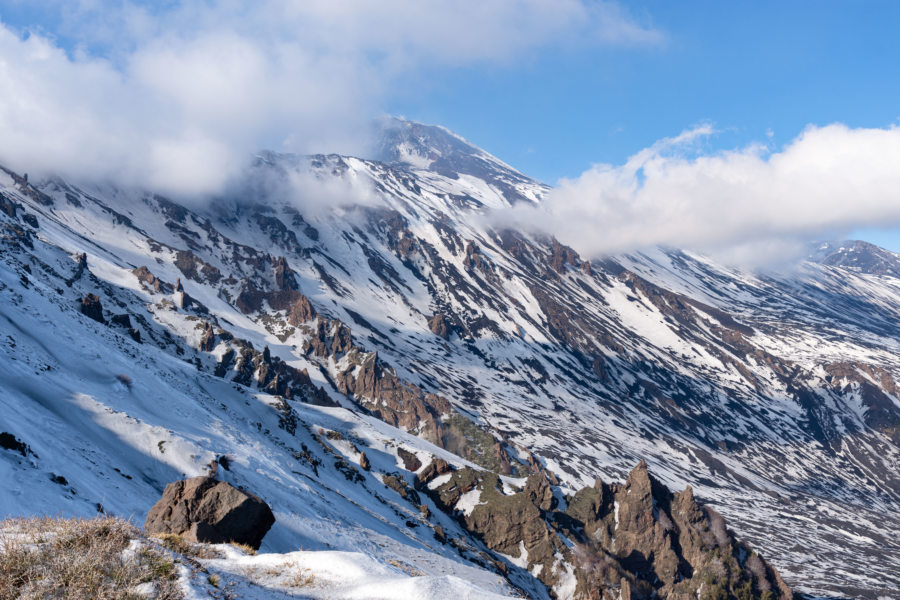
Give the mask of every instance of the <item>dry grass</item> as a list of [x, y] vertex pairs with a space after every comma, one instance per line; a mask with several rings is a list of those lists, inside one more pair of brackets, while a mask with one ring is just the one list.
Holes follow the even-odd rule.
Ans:
[[312, 586], [315, 582], [315, 578], [313, 573], [307, 569], [301, 568], [294, 574], [289, 577], [285, 583], [287, 586], [295, 588], [302, 588]]
[[140, 531], [128, 522], [110, 516], [87, 519], [22, 518], [0, 521], [0, 600], [65, 598], [75, 600], [129, 600], [148, 597], [137, 592], [138, 585], [152, 582], [154, 589], [152, 597], [162, 600], [174, 600], [183, 598], [175, 582], [176, 568], [171, 558], [163, 551], [145, 543], [130, 548], [132, 540], [142, 539]]
[[408, 575], [412, 577], [417, 577], [424, 576], [424, 573], [420, 571], [414, 567], [408, 564], [396, 559], [388, 559], [387, 563], [401, 570]]
[[210, 545], [194, 543], [184, 539], [181, 535], [169, 533], [161, 533], [159, 534], [152, 534], [152, 538], [156, 539], [162, 546], [171, 551], [178, 554], [193, 558], [204, 559], [211, 559], [222, 558], [225, 556]]
[[234, 542], [230, 542], [230, 545], [242, 551], [244, 554], [254, 556], [258, 553], [256, 549], [246, 544]]

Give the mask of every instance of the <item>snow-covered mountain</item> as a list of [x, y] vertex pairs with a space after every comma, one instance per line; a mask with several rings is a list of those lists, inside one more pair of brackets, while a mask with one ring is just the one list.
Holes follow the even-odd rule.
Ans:
[[[277, 513], [263, 550], [357, 550], [385, 563], [400, 561], [415, 572], [467, 581], [484, 592], [569, 597], [590, 587], [649, 595], [670, 574], [675, 585], [693, 571], [729, 570], [720, 555], [723, 541], [689, 541], [688, 532], [708, 515], [684, 522], [675, 508], [698, 500], [719, 510], [737, 535], [764, 556], [797, 592], [860, 598], [899, 597], [900, 581], [900, 282], [889, 252], [863, 245], [820, 248], [790, 275], [761, 275], [730, 268], [695, 253], [664, 249], [588, 261], [554, 239], [488, 226], [482, 215], [491, 209], [541, 201], [548, 188], [442, 128], [395, 120], [386, 123], [377, 161], [335, 155], [304, 157], [264, 153], [232, 192], [205, 206], [182, 205], [159, 195], [55, 178], [30, 183], [10, 171], [0, 171], [0, 430], [2, 437], [0, 513], [92, 513], [100, 509], [141, 520], [168, 481], [204, 472], [217, 457], [228, 456], [222, 478], [260, 494]], [[528, 497], [540, 518], [533, 536], [491, 537], [508, 518], [501, 508]], [[635, 535], [626, 521], [631, 490], [646, 489], [653, 522]], [[765, 568], [750, 569], [746, 547], [730, 545], [755, 594], [778, 578]], [[664, 575], [659, 545], [639, 552], [639, 541], [657, 535], [679, 558], [674, 573]], [[594, 580], [600, 555], [622, 579]], [[671, 497], [658, 484], [693, 493]], [[653, 484], [634, 465], [647, 461]]]

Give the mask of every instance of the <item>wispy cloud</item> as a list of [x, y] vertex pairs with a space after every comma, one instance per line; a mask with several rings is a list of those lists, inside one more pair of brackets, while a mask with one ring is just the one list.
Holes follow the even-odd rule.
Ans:
[[586, 0], [537, 0], [485, 2], [481, 0], [396, 0], [370, 1], [296, 0], [157, 2], [82, 0], [45, 3], [58, 24], [55, 31], [15, 31], [0, 23], [0, 162], [22, 169], [60, 172], [71, 176], [120, 179], [169, 192], [199, 194], [218, 191], [247, 156], [261, 148], [295, 152], [360, 151], [369, 119], [381, 113], [392, 94], [413, 92], [396, 87], [423, 69], [503, 63], [555, 44], [594, 44], [643, 45], [660, 43], [663, 35], [634, 21], [616, 4]]
[[554, 235], [591, 257], [659, 245], [691, 248], [721, 253], [741, 261], [753, 255], [757, 262], [766, 262], [788, 251], [791, 241], [846, 232], [861, 225], [900, 225], [900, 128], [853, 129], [840, 124], [808, 128], [783, 148], [773, 151], [762, 143], [727, 152], [702, 153], [694, 143], [715, 132], [710, 126], [699, 127], [662, 141], [634, 155], [623, 166], [597, 165], [578, 177], [560, 181], [541, 207], [518, 207], [493, 216], [499, 221]]

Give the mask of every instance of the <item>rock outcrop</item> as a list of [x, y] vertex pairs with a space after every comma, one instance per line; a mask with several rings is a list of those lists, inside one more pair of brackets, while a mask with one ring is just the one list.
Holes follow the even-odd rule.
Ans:
[[448, 339], [452, 330], [447, 318], [443, 314], [437, 313], [428, 322], [429, 327], [434, 334], [446, 340]]
[[[708, 598], [767, 598], [771, 600], [790, 600], [793, 594], [774, 568], [745, 544], [736, 540], [718, 513], [695, 502], [691, 488], [674, 495], [651, 475], [643, 460], [622, 484], [606, 484], [600, 480], [568, 497], [562, 510], [553, 486], [544, 473], [532, 474], [521, 491], [507, 491], [497, 474], [465, 468], [455, 471], [449, 480], [428, 493], [441, 508], [456, 515], [463, 526], [493, 550], [525, 562], [529, 571], [552, 590], [573, 566], [577, 585], [575, 597], [593, 600], [630, 600]], [[456, 507], [462, 496], [477, 492], [478, 499], [461, 510]], [[431, 464], [421, 474], [432, 474]]]
[[288, 364], [280, 358], [265, 351], [261, 352], [244, 340], [235, 339], [232, 346], [223, 353], [214, 371], [217, 377], [227, 378], [242, 385], [250, 386], [255, 380], [257, 387], [268, 393], [290, 399], [294, 399], [321, 406], [336, 406], [322, 387], [314, 385], [306, 369], [298, 369]]
[[216, 347], [216, 337], [212, 326], [210, 323], [206, 323], [203, 335], [201, 338], [199, 349], [205, 352], [210, 352]]
[[275, 521], [275, 517], [267, 504], [255, 495], [239, 490], [228, 483], [201, 476], [168, 484], [161, 498], [149, 511], [144, 527], [148, 534], [179, 534], [189, 541], [211, 543], [235, 542], [248, 545], [258, 549], [263, 538]]
[[[432, 394], [426, 393], [418, 386], [398, 378], [392, 368], [381, 366], [376, 353], [369, 355], [358, 369], [350, 369], [342, 374], [338, 382], [338, 389], [343, 393], [352, 394], [368, 409], [380, 419], [392, 425], [411, 431], [434, 443], [441, 444], [443, 435], [441, 415], [451, 413], [451, 405], [446, 399]], [[350, 349], [350, 341], [348, 337], [346, 348]], [[337, 342], [332, 342], [333, 349]]]
[[132, 270], [132, 272], [141, 283], [143, 287], [156, 293], [171, 294], [174, 290], [172, 284], [166, 282], [156, 277], [145, 265]]
[[97, 295], [90, 293], [85, 295], [80, 304], [80, 311], [86, 316], [100, 323], [106, 323], [103, 314], [102, 303]]
[[399, 446], [398, 451], [398, 456], [402, 461], [406, 470], [414, 472], [421, 468], [422, 464], [421, 462], [415, 454]]
[[790, 600], [793, 594], [775, 569], [745, 544], [738, 541], [726, 527], [724, 520], [713, 508], [697, 504], [690, 487], [674, 495], [651, 475], [645, 462], [641, 462], [630, 474], [625, 484], [607, 485], [599, 481], [592, 487], [577, 493], [565, 513], [573, 520], [560, 530], [570, 533], [579, 528], [586, 534], [577, 549], [579, 589], [589, 598], [612, 598], [615, 587], [630, 592], [621, 594], [623, 599], [666, 598], [766, 598]]
[[71, 287], [75, 281], [79, 279], [83, 274], [87, 267], [87, 257], [86, 253], [81, 253], [76, 256], [77, 265], [76, 263], [76, 268], [72, 276], [65, 281], [66, 285], [69, 287]]
[[448, 462], [440, 458], [434, 458], [416, 477], [416, 486], [421, 487], [426, 485], [439, 476], [452, 472], [452, 468]]

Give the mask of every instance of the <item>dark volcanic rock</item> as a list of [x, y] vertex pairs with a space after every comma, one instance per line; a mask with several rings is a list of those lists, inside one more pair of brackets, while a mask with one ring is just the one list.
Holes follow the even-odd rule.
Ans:
[[66, 280], [66, 286], [71, 287], [73, 283], [81, 277], [87, 267], [87, 258], [86, 253], [82, 253], [76, 256], [77, 264], [76, 269], [72, 276]]
[[442, 314], [435, 314], [428, 322], [429, 327], [434, 334], [446, 340], [449, 338], [451, 331], [451, 327], [446, 317]]
[[308, 298], [296, 291], [292, 296], [292, 300], [288, 310], [288, 321], [291, 325], [296, 326], [302, 323], [314, 320], [317, 316], [316, 312]]
[[12, 434], [7, 432], [0, 432], [0, 448], [14, 451], [20, 453], [23, 457], [31, 453], [31, 451], [27, 444], [26, 444], [17, 438]]
[[711, 508], [697, 504], [690, 487], [674, 495], [650, 474], [646, 462], [642, 461], [631, 473], [624, 485], [614, 484], [608, 487], [600, 481], [591, 488], [576, 493], [566, 513], [584, 526], [584, 544], [579, 547], [578, 587], [590, 597], [601, 597], [596, 590], [609, 590], [628, 582], [629, 595], [621, 598], [766, 598], [790, 600], [792, 593], [775, 569], [744, 544], [736, 540], [719, 514]]
[[[772, 600], [790, 600], [792, 594], [775, 569], [744, 544], [736, 540], [718, 513], [695, 502], [690, 488], [674, 495], [651, 476], [643, 460], [630, 474], [626, 483], [609, 485], [599, 481], [570, 495], [564, 512], [557, 509], [553, 486], [544, 473], [531, 474], [521, 492], [506, 493], [497, 474], [465, 468], [455, 471], [449, 481], [428, 492], [438, 505], [452, 513], [462, 496], [477, 489], [478, 501], [468, 514], [456, 512], [459, 522], [491, 549], [526, 561], [529, 571], [539, 566], [537, 578], [549, 587], [555, 585], [564, 572], [563, 562], [575, 564], [576, 598], [612, 600], [715, 598], [768, 598]], [[430, 465], [422, 473], [431, 472]]]
[[4, 195], [0, 195], [0, 211], [6, 214], [13, 219], [17, 219], [17, 208], [21, 208], [21, 204], [16, 203], [12, 199], [8, 198]]
[[552, 252], [550, 258], [551, 267], [556, 271], [564, 274], [567, 264], [577, 268], [581, 266], [581, 260], [578, 254], [571, 248], [560, 243], [555, 239], [553, 239], [551, 245]]
[[97, 295], [89, 293], [81, 300], [80, 309], [82, 313], [92, 319], [101, 323], [105, 323], [105, 320], [103, 316], [101, 301]]
[[329, 320], [319, 317], [316, 321], [316, 329], [314, 334], [310, 339], [310, 350], [316, 356], [321, 358], [346, 353], [354, 348], [350, 329], [344, 324], [337, 320]]
[[398, 455], [403, 462], [404, 468], [410, 471], [415, 472], [423, 465], [416, 455], [401, 447], [398, 450]]
[[440, 458], [434, 458], [416, 477], [416, 483], [417, 487], [425, 486], [438, 476], [443, 475], [452, 471], [452, 467], [444, 460]]
[[276, 286], [277, 289], [281, 291], [294, 290], [298, 289], [293, 273], [285, 257], [278, 257], [275, 261], [273, 266]]
[[180, 250], [176, 252], [174, 264], [182, 273], [186, 278], [202, 283], [206, 283], [217, 284], [222, 278], [222, 274], [218, 268], [205, 262], [189, 250]]
[[212, 327], [208, 322], [203, 335], [200, 342], [200, 350], [207, 352], [211, 352], [215, 348], [216, 344], [216, 337]]
[[[426, 393], [417, 386], [397, 377], [393, 370], [380, 364], [376, 353], [368, 356], [354, 375], [352, 368], [341, 374], [339, 381], [340, 392], [354, 394], [376, 416], [389, 424], [413, 431], [425, 439], [440, 444], [443, 436], [443, 430], [440, 420], [441, 415], [450, 413], [451, 405], [445, 398]], [[335, 337], [331, 348], [335, 348], [338, 338]], [[349, 337], [346, 344], [349, 350], [350, 344]]]
[[181, 535], [190, 541], [213, 543], [236, 542], [258, 549], [264, 536], [275, 521], [275, 517], [267, 504], [255, 495], [239, 490], [227, 483], [201, 476], [168, 484], [161, 499], [152, 507], [145, 522], [145, 529], [148, 534], [172, 533]]

